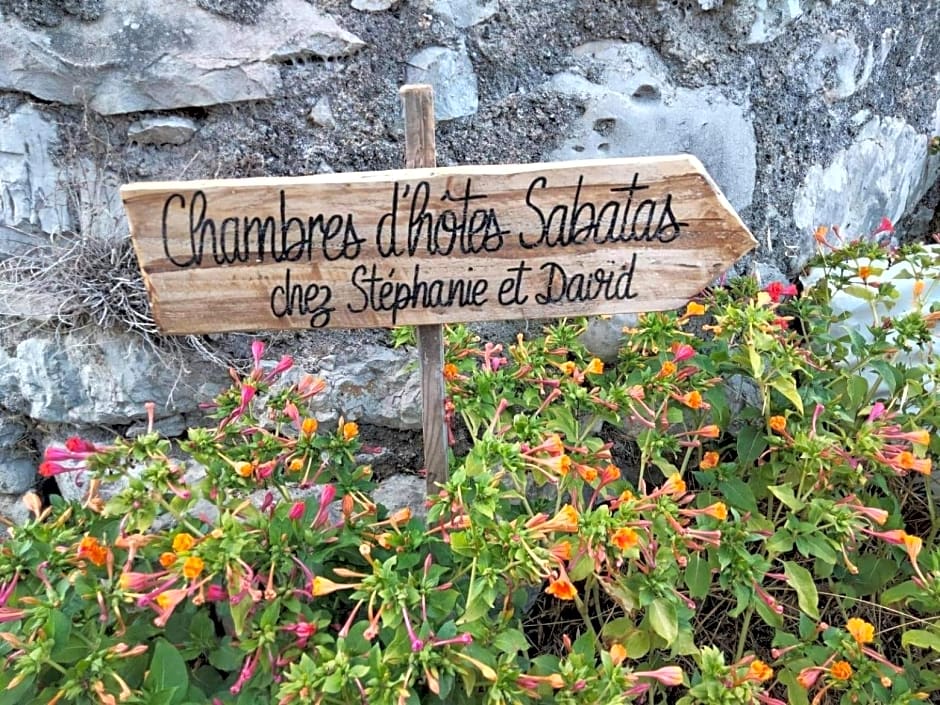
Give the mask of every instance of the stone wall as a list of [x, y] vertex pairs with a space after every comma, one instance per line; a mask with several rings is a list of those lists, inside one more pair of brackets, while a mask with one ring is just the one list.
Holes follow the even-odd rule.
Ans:
[[[771, 281], [796, 274], [814, 249], [815, 226], [838, 224], [847, 237], [866, 235], [888, 216], [904, 239], [922, 239], [938, 229], [939, 159], [927, 147], [940, 130], [940, 6], [935, 0], [669, 0], [160, 0], [0, 0], [0, 245], [3, 325], [0, 348], [0, 513], [13, 514], [17, 496], [34, 485], [38, 447], [75, 431], [102, 435], [139, 431], [146, 401], [156, 401], [161, 428], [172, 436], [195, 418], [197, 403], [226, 380], [225, 370], [195, 354], [166, 353], [145, 342], [149, 322], [136, 317], [143, 291], [125, 266], [126, 228], [114, 187], [136, 180], [297, 174], [393, 168], [401, 165], [403, 136], [397, 87], [408, 81], [435, 85], [439, 164], [518, 162], [692, 152], [702, 160], [761, 243], [757, 252], [736, 267]], [[323, 415], [338, 413], [381, 427], [410, 430], [420, 426], [412, 355], [387, 349], [384, 333], [336, 333], [277, 339], [308, 369], [322, 369], [334, 382]], [[228, 338], [182, 346], [245, 353], [246, 339]]]

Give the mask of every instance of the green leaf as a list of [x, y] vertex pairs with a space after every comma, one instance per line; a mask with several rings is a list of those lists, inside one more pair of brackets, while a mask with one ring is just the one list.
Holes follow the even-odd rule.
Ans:
[[632, 620], [626, 617], [620, 617], [607, 622], [603, 627], [601, 631], [601, 636], [608, 641], [614, 641], [623, 643], [627, 636], [637, 629]]
[[673, 603], [662, 598], [657, 598], [648, 606], [648, 616], [650, 624], [655, 632], [666, 641], [666, 646], [671, 645], [678, 635], [678, 618], [676, 608]]
[[800, 609], [814, 619], [819, 620], [818, 601], [818, 592], [812, 574], [800, 565], [790, 561], [784, 561], [784, 570], [788, 583], [796, 592]]
[[908, 647], [913, 646], [918, 648], [929, 649], [940, 652], [940, 633], [935, 631], [921, 630], [908, 630], [902, 634], [901, 642], [903, 647]]
[[922, 591], [916, 584], [911, 581], [907, 581], [894, 586], [883, 593], [880, 598], [881, 605], [889, 605], [898, 602], [904, 601], [910, 598], [922, 595]]
[[841, 289], [842, 292], [856, 298], [869, 302], [873, 301], [877, 293], [874, 289], [866, 286], [851, 284], [853, 285], [847, 285]]
[[209, 654], [209, 663], [214, 667], [224, 673], [234, 672], [241, 668], [242, 663], [245, 657], [245, 653], [229, 644], [226, 643], [213, 650]]
[[634, 660], [641, 659], [649, 652], [651, 644], [649, 634], [646, 630], [636, 629], [627, 635], [623, 643], [627, 653], [627, 657]]
[[684, 574], [686, 585], [689, 591], [689, 597], [696, 599], [701, 599], [708, 595], [711, 583], [711, 569], [708, 561], [702, 558], [700, 554], [695, 554], [689, 560]]
[[492, 645], [501, 652], [512, 655], [521, 652], [526, 652], [529, 647], [529, 642], [523, 633], [515, 629], [507, 629], [497, 635], [492, 641]]
[[757, 513], [758, 509], [756, 499], [750, 486], [743, 480], [739, 478], [729, 478], [718, 483], [718, 491], [722, 494], [723, 498], [729, 505], [742, 510]]
[[752, 374], [755, 379], [761, 379], [764, 365], [763, 360], [754, 346], [750, 345], [746, 348], [747, 352]]
[[737, 458], [740, 466], [745, 467], [754, 464], [767, 448], [767, 442], [766, 438], [762, 432], [751, 426], [744, 426], [739, 433], [736, 442]]
[[0, 705], [19, 705], [26, 701], [26, 697], [33, 691], [33, 686], [35, 679], [35, 675], [29, 675], [13, 689], [4, 689], [0, 690]]
[[175, 691], [167, 702], [173, 703], [180, 702], [185, 697], [188, 687], [189, 679], [188, 670], [184, 661], [178, 650], [174, 646], [164, 639], [158, 638], [155, 643], [150, 669], [145, 681], [145, 686], [154, 693], [160, 693], [171, 689]]
[[776, 486], [770, 486], [767, 488], [777, 499], [794, 512], [799, 512], [804, 508], [805, 504], [796, 497], [792, 487], [788, 485], [778, 485]]
[[788, 375], [774, 378], [770, 383], [771, 386], [793, 404], [794, 407], [798, 410], [801, 415], [803, 414], [803, 404], [793, 377]]
[[783, 619], [781, 615], [772, 609], [762, 600], [758, 598], [755, 598], [753, 603], [758, 614], [762, 618], [766, 624], [778, 629], [783, 627]]
[[837, 555], [826, 539], [820, 536], [803, 534], [796, 537], [796, 547], [803, 556], [810, 558], [814, 557], [818, 560], [830, 565], [834, 565], [838, 559]]

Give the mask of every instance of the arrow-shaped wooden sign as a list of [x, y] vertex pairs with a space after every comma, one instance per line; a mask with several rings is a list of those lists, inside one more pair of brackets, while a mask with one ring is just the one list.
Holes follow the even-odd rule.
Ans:
[[649, 311], [679, 307], [757, 244], [695, 156], [682, 155], [519, 165], [472, 166], [275, 178], [137, 183], [121, 188], [134, 242], [159, 328], [171, 334], [299, 328], [348, 328]]

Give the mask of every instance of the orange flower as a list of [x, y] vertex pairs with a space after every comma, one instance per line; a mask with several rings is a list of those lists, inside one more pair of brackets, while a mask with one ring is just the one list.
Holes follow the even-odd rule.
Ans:
[[288, 467], [289, 471], [294, 472], [299, 472], [304, 466], [304, 460], [301, 458], [294, 458], [289, 461]]
[[814, 235], [814, 239], [820, 244], [826, 244], [826, 237], [829, 231], [828, 227], [823, 225], [819, 225], [815, 230]]
[[543, 531], [575, 532], [578, 530], [579, 516], [577, 510], [569, 504], [565, 504], [555, 516], [539, 526], [538, 528]]
[[923, 293], [925, 288], [925, 284], [923, 280], [915, 280], [913, 287], [913, 294], [914, 298], [920, 298]]
[[318, 423], [317, 419], [311, 417], [307, 417], [302, 421], [301, 429], [304, 434], [309, 436], [315, 434], [318, 428]]
[[854, 617], [847, 620], [846, 629], [853, 637], [857, 644], [861, 645], [874, 642], [874, 626], [862, 619]]
[[204, 561], [200, 558], [196, 556], [189, 556], [184, 562], [182, 572], [184, 577], [190, 580], [197, 578], [202, 572], [204, 568]]
[[621, 470], [615, 465], [607, 465], [600, 473], [601, 481], [604, 486], [618, 480], [621, 476]]
[[687, 305], [685, 312], [683, 317], [687, 317], [698, 316], [704, 315], [707, 309], [707, 306], [694, 302], [690, 301]]
[[557, 366], [565, 375], [570, 376], [574, 374], [577, 369], [577, 365], [572, 361], [567, 361], [563, 363], [557, 364]]
[[189, 534], [185, 532], [181, 532], [174, 537], [172, 544], [173, 552], [180, 553], [190, 550], [196, 543], [195, 539]]
[[354, 422], [345, 422], [342, 427], [342, 435], [345, 441], [350, 441], [358, 435], [359, 431], [358, 425]]
[[932, 464], [930, 458], [920, 459], [916, 458], [910, 451], [903, 451], [894, 458], [898, 467], [905, 470], [912, 470], [927, 475], [931, 474]]
[[614, 531], [611, 537], [612, 543], [618, 547], [622, 551], [628, 550], [636, 546], [639, 541], [639, 537], [636, 531], [630, 527], [620, 527]]
[[833, 663], [830, 669], [830, 673], [832, 677], [838, 680], [848, 680], [853, 675], [853, 670], [850, 664], [847, 661], [841, 660]]
[[611, 645], [609, 652], [613, 663], [616, 666], [620, 665], [627, 657], [627, 652], [624, 646], [618, 642]]
[[699, 390], [693, 390], [680, 397], [680, 401], [691, 409], [697, 410], [703, 408], [703, 400]]
[[858, 267], [858, 275], [861, 279], [866, 280], [868, 279], [872, 272], [872, 270], [870, 266], [863, 265]]
[[176, 562], [177, 558], [176, 554], [172, 552], [163, 552], [159, 557], [159, 563], [165, 568], [169, 568]]
[[686, 483], [679, 474], [672, 474], [666, 481], [663, 486], [665, 493], [672, 495], [682, 495], [686, 493], [687, 489]]
[[457, 366], [453, 363], [446, 363], [443, 368], [443, 373], [445, 380], [451, 381], [457, 378], [459, 374], [459, 370]]
[[769, 427], [776, 433], [783, 433], [785, 430], [787, 425], [787, 421], [785, 417], [779, 415], [775, 415], [770, 418], [768, 422]]
[[556, 559], [562, 562], [570, 561], [572, 554], [572, 550], [571, 543], [567, 541], [563, 541], [556, 544], [549, 549], [549, 553]]
[[917, 564], [917, 557], [922, 549], [922, 538], [908, 534], [902, 531], [901, 539], [908, 555], [912, 563]]
[[554, 464], [556, 470], [559, 475], [566, 476], [570, 469], [572, 462], [569, 456], [565, 454], [557, 456], [557, 463]]
[[714, 439], [719, 437], [720, 433], [720, 428], [714, 424], [710, 424], [703, 426], [695, 431], [689, 432], [689, 435], [694, 435], [701, 438]]
[[705, 515], [712, 517], [720, 521], [726, 521], [728, 514], [727, 506], [724, 503], [719, 501], [712, 504], [702, 510]]
[[720, 457], [718, 453], [714, 451], [706, 452], [700, 463], [699, 467], [702, 469], [711, 469], [717, 467]]
[[566, 578], [560, 578], [556, 580], [551, 580], [545, 591], [548, 594], [552, 595], [561, 600], [574, 600], [577, 595], [577, 588]]
[[97, 566], [103, 566], [107, 561], [108, 553], [108, 549], [103, 545], [95, 537], [87, 536], [80, 541], [78, 549], [78, 556], [81, 558], [86, 558], [92, 563]]
[[766, 663], [759, 659], [756, 659], [750, 663], [745, 679], [760, 682], [765, 682], [773, 678], [774, 672]]
[[618, 499], [621, 503], [625, 502], [629, 502], [637, 498], [631, 490], [627, 489], [620, 494]]
[[586, 367], [584, 371], [587, 374], [602, 374], [604, 370], [604, 365], [603, 361], [595, 357], [590, 362]]
[[590, 466], [579, 464], [575, 464], [575, 467], [582, 480], [588, 483], [593, 483], [597, 478], [598, 473], [596, 469]]
[[675, 364], [671, 361], [663, 361], [658, 377], [663, 378], [671, 376], [676, 372], [677, 368]]
[[250, 476], [253, 471], [253, 465], [249, 462], [242, 461], [234, 463], [234, 469], [237, 474], [242, 477], [246, 478]]

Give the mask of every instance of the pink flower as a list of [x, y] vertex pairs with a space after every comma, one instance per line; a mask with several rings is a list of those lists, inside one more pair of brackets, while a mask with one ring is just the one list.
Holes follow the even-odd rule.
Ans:
[[288, 516], [290, 519], [295, 521], [301, 518], [305, 512], [306, 504], [302, 501], [296, 501], [291, 507], [289, 511]]
[[677, 666], [667, 666], [651, 671], [636, 671], [630, 674], [630, 678], [649, 678], [657, 681], [663, 685], [670, 686], [680, 685], [683, 681], [684, 675], [682, 669]]
[[99, 448], [95, 444], [77, 437], [71, 437], [66, 440], [65, 445], [66, 449], [74, 453], [93, 453], [98, 452]]
[[330, 484], [323, 485], [319, 501], [319, 509], [311, 525], [315, 528], [325, 524], [329, 518], [329, 507], [336, 495], [336, 487]]
[[284, 355], [273, 369], [266, 375], [264, 379], [269, 382], [275, 379], [293, 366], [293, 358], [289, 355]]
[[891, 234], [895, 232], [895, 229], [891, 221], [886, 217], [882, 217], [882, 218], [879, 224], [872, 233], [872, 235], [877, 235], [883, 233], [887, 233]]
[[689, 359], [695, 355], [695, 350], [692, 346], [682, 343], [684, 344], [678, 344], [673, 346], [674, 362], [679, 363]]
[[259, 340], [254, 340], [251, 345], [252, 356], [255, 370], [260, 370], [261, 361], [265, 348], [264, 342]]

